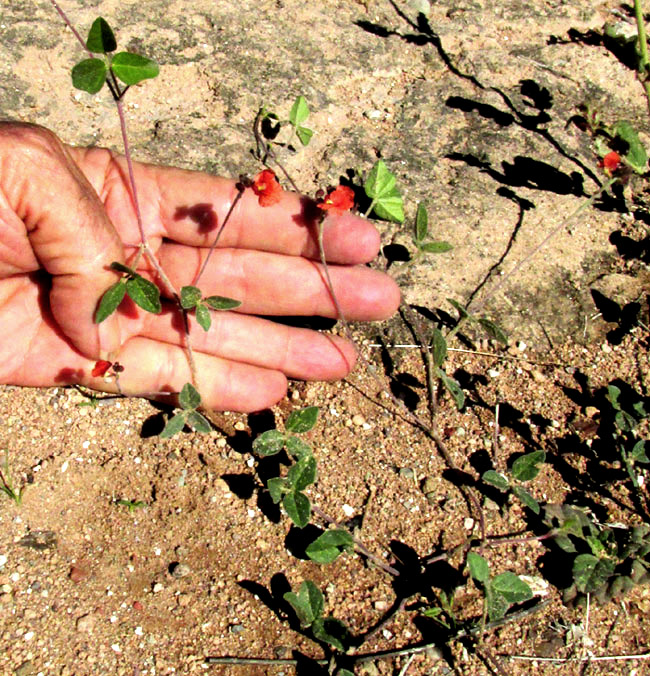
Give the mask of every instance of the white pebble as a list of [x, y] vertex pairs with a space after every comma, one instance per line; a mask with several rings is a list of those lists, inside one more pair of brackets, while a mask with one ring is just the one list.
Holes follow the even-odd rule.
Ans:
[[87, 449], [88, 449], [90, 445], [90, 441], [86, 440], [82, 443], [82, 448]]
[[6, 555], [2, 554], [0, 556], [0, 568], [4, 567], [8, 560], [8, 558]]
[[342, 509], [344, 513], [347, 517], [351, 517], [355, 512], [354, 508], [347, 504], [342, 505]]
[[134, 631], [135, 634], [139, 636], [142, 636], [143, 634], [143, 630], [141, 626], [137, 626]]
[[65, 460], [61, 466], [61, 473], [65, 473], [67, 470], [69, 466], [69, 464], [68, 460]]
[[470, 517], [466, 517], [464, 520], [463, 524], [465, 529], [469, 531], [473, 529], [475, 523], [474, 519]]
[[119, 645], [119, 644], [116, 643], [111, 645], [111, 649], [116, 653], [120, 654], [121, 653], [121, 649]]

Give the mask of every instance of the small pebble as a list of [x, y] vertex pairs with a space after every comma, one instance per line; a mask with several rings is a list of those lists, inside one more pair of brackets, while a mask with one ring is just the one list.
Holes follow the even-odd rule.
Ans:
[[244, 626], [241, 624], [233, 624], [235, 625], [230, 625], [229, 628], [230, 633], [236, 634], [240, 633], [244, 630]]
[[383, 637], [388, 640], [392, 638], [393, 636], [392, 632], [391, 632], [387, 629], [383, 629], [382, 632]]
[[27, 660], [14, 670], [15, 676], [30, 676], [36, 673], [33, 665], [31, 661]]
[[90, 633], [93, 631], [96, 621], [96, 617], [89, 613], [83, 616], [78, 618], [76, 622], [76, 627], [77, 631], [85, 633]]
[[612, 349], [610, 345], [606, 343], [604, 343], [601, 345], [601, 349], [604, 353], [608, 354], [612, 352]]
[[471, 531], [474, 527], [475, 523], [474, 519], [470, 517], [466, 517], [463, 522], [463, 527], [464, 525], [465, 530]]
[[352, 421], [353, 425], [358, 426], [362, 426], [366, 422], [364, 417], [360, 414], [356, 414], [352, 417]]
[[191, 573], [189, 565], [182, 563], [177, 562], [173, 562], [169, 567], [170, 574], [175, 578], [178, 579], [185, 577]]
[[153, 594], [161, 592], [164, 588], [164, 586], [162, 583], [158, 582], [159, 583], [155, 583], [152, 589]]
[[88, 573], [85, 569], [75, 565], [70, 568], [69, 574], [69, 578], [72, 582], [77, 583], [82, 581], [88, 577]]
[[374, 604], [374, 608], [377, 610], [381, 611], [385, 611], [389, 606], [388, 602], [384, 601], [376, 601]]
[[347, 517], [351, 517], [354, 515], [355, 511], [353, 507], [347, 504], [342, 505], [342, 510]]
[[404, 478], [411, 480], [415, 477], [415, 473], [413, 469], [409, 467], [404, 467], [399, 469], [399, 475]]
[[594, 418], [599, 412], [598, 408], [597, 408], [593, 406], [587, 406], [585, 409], [585, 415], [590, 418]]
[[244, 422], [242, 421], [237, 421], [234, 426], [234, 429], [238, 431], [244, 431], [246, 430], [246, 426]]

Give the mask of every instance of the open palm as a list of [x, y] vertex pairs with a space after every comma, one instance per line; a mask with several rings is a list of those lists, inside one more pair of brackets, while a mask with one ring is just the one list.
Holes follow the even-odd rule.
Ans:
[[[119, 383], [126, 394], [154, 395], [179, 391], [190, 378], [181, 319], [174, 302], [164, 302], [161, 315], [148, 314], [126, 299], [115, 314], [99, 326], [92, 322], [100, 295], [119, 278], [108, 266], [114, 261], [129, 263], [141, 243], [124, 159], [103, 149], [78, 149], [64, 146], [52, 133], [30, 124], [0, 123], [0, 326], [0, 383], [34, 386], [77, 383], [101, 390], [113, 391], [116, 386], [90, 374], [96, 359], [118, 360], [124, 367]], [[208, 333], [191, 320], [191, 339], [196, 358], [198, 383], [205, 404], [213, 409], [251, 411], [269, 406], [284, 396], [288, 379], [334, 379], [346, 376], [355, 361], [355, 349], [342, 338], [287, 326], [257, 316], [286, 315], [337, 316], [319, 264], [312, 202], [289, 192], [276, 206], [261, 208], [253, 192], [247, 190], [236, 206], [199, 283], [203, 294], [229, 296], [243, 302], [236, 311], [214, 313]], [[135, 174], [144, 228], [150, 245], [176, 289], [193, 282], [237, 192], [234, 182], [195, 172], [136, 163]], [[349, 214], [327, 215], [323, 240], [337, 297], [347, 318], [358, 320], [382, 319], [396, 311], [400, 291], [388, 277], [361, 265], [376, 256], [379, 236], [369, 223]], [[137, 271], [152, 276], [144, 257]]]

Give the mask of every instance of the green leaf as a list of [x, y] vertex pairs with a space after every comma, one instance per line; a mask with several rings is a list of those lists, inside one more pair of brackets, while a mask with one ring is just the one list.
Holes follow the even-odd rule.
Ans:
[[289, 118], [290, 123], [296, 127], [300, 126], [307, 118], [310, 113], [305, 97], [301, 95], [296, 98], [290, 111]]
[[94, 318], [94, 322], [98, 324], [102, 322], [117, 309], [124, 297], [126, 290], [126, 285], [122, 281], [118, 281], [107, 289], [101, 299]]
[[288, 418], [285, 424], [285, 427], [288, 432], [292, 432], [296, 434], [300, 434], [310, 431], [314, 426], [317, 420], [319, 409], [315, 406], [311, 406], [299, 410], [293, 411]]
[[186, 412], [180, 412], [169, 419], [163, 430], [160, 435], [161, 438], [169, 438], [173, 436], [182, 430], [185, 425]]
[[503, 618], [511, 605], [503, 595], [493, 590], [491, 586], [488, 586], [486, 592], [486, 598], [488, 609], [488, 615], [491, 622], [497, 621]]
[[479, 318], [478, 321], [479, 323], [490, 337], [507, 346], [508, 342], [508, 338], [504, 331], [494, 322], [486, 318]]
[[116, 271], [124, 273], [130, 276], [130, 277], [134, 277], [138, 275], [136, 271], [128, 266], [116, 261], [115, 261], [110, 264], [110, 268]]
[[264, 432], [257, 437], [253, 442], [252, 447], [254, 453], [262, 457], [274, 455], [281, 451], [285, 443], [285, 435], [277, 430], [273, 429]]
[[305, 527], [309, 522], [311, 514], [311, 505], [309, 499], [301, 492], [292, 491], [284, 495], [282, 503], [284, 508], [288, 515], [295, 525], [301, 528]]
[[564, 551], [568, 553], [574, 553], [577, 551], [575, 546], [571, 540], [566, 534], [558, 533], [554, 538], [556, 544]]
[[425, 253], [436, 254], [444, 253], [453, 249], [453, 245], [445, 241], [437, 241], [435, 242], [428, 242], [419, 244], [418, 247], [419, 250]]
[[487, 583], [489, 579], [489, 566], [487, 560], [480, 555], [470, 551], [467, 556], [467, 564], [472, 578], [483, 584]]
[[434, 363], [437, 367], [441, 367], [447, 356], [447, 343], [441, 331], [436, 327], [434, 327], [432, 333], [431, 343], [433, 354], [433, 359]]
[[282, 499], [283, 495], [289, 490], [286, 480], [280, 477], [273, 477], [268, 480], [267, 484], [267, 488], [274, 504], [278, 504]]
[[414, 241], [417, 246], [424, 241], [428, 234], [428, 216], [427, 211], [423, 203], [419, 202], [417, 207], [415, 223], [415, 234]]
[[465, 307], [453, 299], [447, 297], [447, 301], [458, 311], [459, 315], [459, 319], [472, 319], [472, 317], [469, 313], [465, 308]]
[[344, 652], [349, 641], [349, 631], [344, 623], [337, 619], [331, 616], [326, 618], [319, 618], [315, 620], [312, 626], [312, 632], [314, 637], [331, 645], [340, 651]]
[[573, 577], [579, 592], [586, 593], [591, 593], [595, 591], [611, 577], [615, 568], [615, 564], [611, 559], [605, 558], [598, 558], [590, 554], [580, 554], [575, 558], [573, 566]]
[[186, 415], [186, 424], [196, 432], [203, 434], [207, 434], [211, 432], [212, 428], [208, 420], [200, 413], [194, 410], [189, 410]]
[[442, 381], [446, 388], [450, 393], [459, 411], [463, 408], [465, 400], [465, 396], [458, 382], [446, 374], [442, 369], [438, 368], [437, 371], [437, 375]]
[[307, 146], [312, 138], [314, 133], [311, 129], [304, 127], [300, 126], [295, 128], [296, 135], [297, 135], [300, 141], [303, 146]]
[[486, 483], [491, 485], [495, 487], [502, 492], [506, 491], [510, 488], [510, 484], [508, 479], [505, 475], [495, 471], [496, 470], [489, 470], [482, 474], [482, 480]]
[[403, 200], [396, 187], [389, 194], [376, 200], [373, 208], [373, 212], [377, 218], [398, 223], [403, 223], [404, 219]]
[[533, 513], [538, 514], [540, 513], [540, 506], [536, 499], [526, 490], [520, 486], [513, 486], [513, 492], [519, 500], [533, 512]]
[[396, 177], [389, 170], [383, 160], [378, 160], [372, 168], [365, 182], [364, 187], [367, 196], [372, 199], [379, 199], [384, 196], [389, 195], [396, 185]]
[[396, 186], [396, 178], [388, 169], [382, 159], [378, 160], [371, 170], [364, 185], [364, 189], [367, 195], [374, 203], [373, 211], [378, 218], [384, 219], [400, 223], [404, 221], [403, 201], [399, 192]]
[[71, 73], [73, 85], [75, 88], [94, 94], [100, 91], [106, 80], [107, 74], [107, 69], [103, 60], [95, 58], [91, 58], [83, 60], [75, 65], [72, 69]]
[[338, 669], [335, 673], [334, 676], [354, 676], [353, 672], [343, 668], [340, 668], [342, 669]]
[[621, 408], [618, 400], [621, 394], [621, 389], [614, 385], [608, 385], [607, 390], [607, 398], [612, 405], [616, 410], [621, 410]]
[[306, 580], [302, 582], [297, 594], [294, 592], [288, 592], [283, 595], [284, 600], [290, 604], [299, 619], [302, 628], [306, 628], [312, 625], [314, 621], [322, 616], [324, 604], [323, 594], [313, 582]]
[[182, 408], [186, 410], [192, 410], [197, 408], [201, 402], [201, 397], [197, 389], [190, 383], [186, 383], [182, 388], [179, 397], [179, 401]]
[[128, 52], [120, 52], [114, 56], [111, 63], [111, 67], [116, 76], [124, 83], [128, 85], [134, 85], [144, 80], [156, 77], [159, 73], [159, 68], [156, 62], [143, 56]]
[[624, 157], [626, 161], [637, 173], [641, 174], [645, 172], [648, 158], [645, 148], [640, 140], [637, 132], [631, 124], [627, 121], [620, 121], [614, 126], [614, 133], [628, 144], [628, 150]]
[[317, 472], [316, 461], [312, 454], [300, 460], [291, 467], [287, 474], [287, 480], [293, 489], [297, 491], [301, 491], [316, 481]]
[[297, 436], [288, 436], [285, 445], [287, 452], [298, 460], [311, 456], [312, 452], [311, 446]]
[[495, 576], [490, 583], [491, 588], [496, 592], [502, 595], [511, 604], [519, 603], [530, 599], [533, 595], [532, 591], [529, 585], [512, 572], [508, 571]]
[[543, 450], [528, 453], [516, 459], [513, 463], [511, 470], [512, 476], [516, 479], [523, 482], [529, 481], [533, 479], [538, 475], [540, 470], [539, 465], [545, 462], [546, 454]]
[[114, 51], [117, 46], [116, 40], [113, 32], [108, 23], [102, 17], [98, 17], [93, 23], [89, 31], [86, 46], [89, 51], [95, 53], [105, 53]]
[[162, 309], [160, 298], [160, 292], [157, 286], [150, 281], [138, 275], [126, 281], [126, 290], [130, 298], [140, 307], [146, 311], [155, 314], [159, 314]]
[[339, 555], [345, 551], [349, 552], [353, 550], [353, 539], [350, 533], [342, 529], [326, 530], [319, 537], [306, 547], [305, 551], [309, 558], [317, 563], [324, 564], [328, 564], [334, 561]]
[[630, 453], [630, 458], [636, 462], [643, 463], [649, 463], [650, 461], [647, 454], [648, 441], [640, 440], [635, 444]]
[[241, 306], [241, 301], [226, 297], [216, 295], [208, 297], [203, 300], [211, 309], [221, 311], [230, 310]]
[[196, 318], [197, 322], [206, 332], [210, 329], [212, 321], [210, 311], [202, 302], [197, 304], [195, 311]]
[[188, 310], [194, 308], [201, 299], [202, 297], [202, 293], [200, 289], [194, 286], [183, 286], [180, 291], [180, 302], [182, 308]]

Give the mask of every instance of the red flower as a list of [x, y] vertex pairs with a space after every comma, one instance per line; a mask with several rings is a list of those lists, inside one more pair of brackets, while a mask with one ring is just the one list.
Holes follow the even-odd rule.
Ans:
[[265, 169], [256, 176], [253, 182], [252, 187], [253, 191], [258, 197], [260, 206], [265, 207], [276, 204], [281, 200], [283, 192], [282, 188], [277, 180], [275, 173], [269, 169]]
[[107, 371], [111, 368], [112, 364], [110, 361], [100, 360], [96, 362], [91, 374], [94, 377], [99, 377], [104, 376]]
[[349, 187], [340, 185], [327, 195], [322, 202], [316, 205], [321, 209], [335, 213], [342, 213], [350, 209], [354, 206], [354, 191]]
[[599, 161], [598, 166], [604, 168], [605, 172], [609, 174], [615, 172], [619, 167], [621, 163], [621, 157], [616, 151], [612, 151], [607, 154]]

